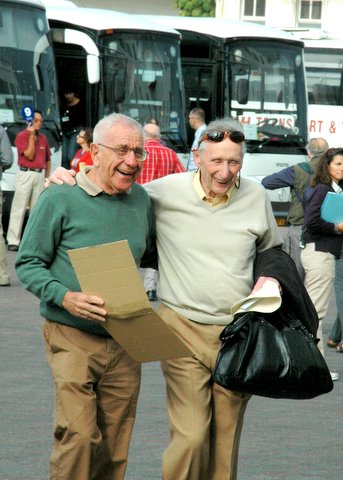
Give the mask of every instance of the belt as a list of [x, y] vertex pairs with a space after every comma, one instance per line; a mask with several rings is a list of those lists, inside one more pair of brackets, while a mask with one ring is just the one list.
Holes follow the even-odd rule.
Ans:
[[38, 169], [33, 168], [29, 168], [24, 166], [20, 166], [19, 169], [22, 171], [27, 171], [42, 172], [43, 170], [44, 169], [40, 169], [36, 168]]

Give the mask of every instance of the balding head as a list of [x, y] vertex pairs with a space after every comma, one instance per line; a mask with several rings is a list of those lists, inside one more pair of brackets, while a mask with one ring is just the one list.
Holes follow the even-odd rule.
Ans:
[[314, 138], [310, 139], [307, 145], [307, 152], [310, 159], [314, 157], [318, 157], [328, 150], [329, 146], [327, 142], [324, 138], [318, 137], [319, 138]]
[[148, 139], [155, 139], [159, 140], [161, 135], [160, 129], [158, 125], [151, 123], [147, 123], [149, 124], [144, 125], [143, 130], [144, 128], [145, 138]]

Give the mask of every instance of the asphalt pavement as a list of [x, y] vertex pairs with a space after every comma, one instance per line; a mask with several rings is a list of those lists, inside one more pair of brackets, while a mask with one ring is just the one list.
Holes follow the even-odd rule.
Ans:
[[[23, 289], [15, 275], [13, 267], [16, 252], [8, 252], [12, 281], [11, 287], [0, 287], [0, 433], [0, 480], [48, 480], [49, 455], [52, 443], [53, 399], [53, 385], [46, 360], [42, 338], [42, 321], [38, 309], [38, 299]], [[343, 392], [343, 355], [326, 347], [326, 358], [330, 369], [340, 372], [342, 379], [336, 382], [331, 393], [309, 400], [276, 400], [254, 396], [249, 403], [245, 419], [241, 442], [239, 473], [239, 480], [335, 480], [342, 477], [343, 436], [340, 429], [343, 406], [341, 396]], [[161, 463], [162, 453], [168, 442], [168, 424], [165, 406], [164, 383], [158, 362], [143, 364], [143, 378], [137, 417], [132, 440], [126, 480], [157, 480], [161, 478]], [[332, 297], [328, 316], [324, 324], [324, 336], [329, 331], [335, 316], [335, 305]]]

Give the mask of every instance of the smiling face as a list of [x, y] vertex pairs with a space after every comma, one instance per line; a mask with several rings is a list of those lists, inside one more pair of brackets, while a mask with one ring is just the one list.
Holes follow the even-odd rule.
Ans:
[[[99, 144], [91, 144], [91, 154], [95, 168], [89, 172], [89, 178], [108, 194], [115, 195], [129, 190], [139, 175], [142, 168], [142, 162], [137, 161], [134, 153], [131, 149], [124, 157]], [[117, 149], [126, 147], [143, 149], [144, 142], [142, 134], [140, 130], [131, 124], [123, 122], [113, 125], [103, 137], [101, 143]]]
[[337, 183], [338, 185], [343, 179], [343, 155], [335, 155], [331, 161], [328, 167], [329, 172], [331, 179]]
[[226, 194], [229, 189], [235, 184], [238, 174], [242, 167], [243, 153], [242, 148], [242, 144], [233, 143], [229, 138], [227, 138], [220, 142], [216, 143], [208, 141], [203, 141], [199, 149], [194, 152], [194, 158], [200, 170], [200, 178], [201, 184], [205, 192], [208, 197], [222, 196]]

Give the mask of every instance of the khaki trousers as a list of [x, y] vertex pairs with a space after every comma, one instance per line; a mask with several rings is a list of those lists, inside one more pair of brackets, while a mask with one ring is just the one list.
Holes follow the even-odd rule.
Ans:
[[22, 229], [26, 211], [28, 207], [32, 209], [44, 187], [44, 171], [40, 172], [28, 171], [19, 171], [16, 175], [15, 192], [11, 207], [9, 224], [7, 234], [7, 243], [10, 245], [19, 245], [21, 237]]
[[301, 253], [301, 259], [305, 273], [305, 277], [304, 284], [306, 289], [317, 312], [319, 319], [319, 325], [317, 333], [319, 340], [318, 347], [324, 357], [324, 354], [322, 323], [327, 313], [335, 275], [335, 258], [331, 253], [327, 252], [315, 251], [315, 243], [308, 243]]
[[45, 321], [44, 332], [48, 359], [55, 383], [55, 420], [54, 443], [50, 461], [50, 480], [123, 480], [126, 469], [129, 445], [135, 417], [138, 395], [140, 386], [141, 366], [136, 362], [111, 338], [97, 336], [55, 322]]
[[180, 315], [162, 304], [158, 312], [166, 322], [189, 347], [194, 352], [195, 356], [161, 362], [167, 386], [167, 403], [170, 426], [170, 442], [163, 456], [163, 480], [235, 480], [237, 476], [238, 452], [244, 414], [250, 396], [226, 390], [213, 382], [212, 374], [220, 344], [219, 335], [224, 326], [198, 324]]

